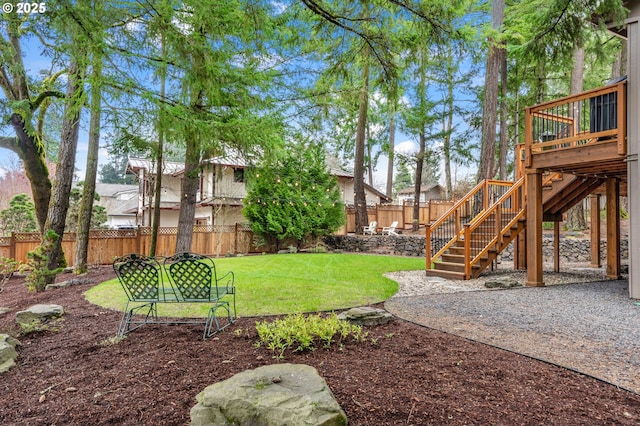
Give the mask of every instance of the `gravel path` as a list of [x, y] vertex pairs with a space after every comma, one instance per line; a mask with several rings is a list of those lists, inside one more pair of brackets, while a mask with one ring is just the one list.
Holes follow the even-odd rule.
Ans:
[[396, 316], [419, 324], [543, 360], [592, 376], [640, 394], [640, 302], [628, 298], [628, 280], [606, 281], [601, 269], [573, 267], [559, 274], [545, 273], [546, 288], [519, 287], [505, 290], [485, 289], [484, 281], [499, 276], [512, 278], [524, 282], [523, 272], [495, 271], [475, 280], [457, 281], [427, 278], [422, 271], [394, 273], [386, 275], [400, 283], [400, 292], [385, 303], [386, 309]]

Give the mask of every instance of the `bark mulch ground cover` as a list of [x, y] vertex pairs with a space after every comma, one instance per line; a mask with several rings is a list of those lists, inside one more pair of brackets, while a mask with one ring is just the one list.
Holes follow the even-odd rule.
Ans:
[[[242, 318], [230, 328], [205, 342], [201, 337], [202, 326], [146, 326], [119, 342], [113, 340], [121, 314], [88, 303], [82, 294], [94, 284], [87, 283], [36, 294], [27, 292], [23, 278], [13, 277], [0, 294], [0, 307], [9, 307], [12, 311], [0, 315], [0, 332], [14, 335], [20, 340], [18, 365], [0, 376], [0, 425], [92, 425], [115, 424], [140, 425], [184, 425], [189, 423], [189, 410], [195, 403], [195, 396], [205, 387], [247, 369], [278, 362], [304, 363], [315, 367], [325, 379], [353, 425], [459, 425], [480, 424], [517, 425], [640, 424], [640, 396], [589, 377], [552, 365], [397, 319], [386, 325], [368, 328], [369, 335], [365, 343], [349, 343], [305, 353], [286, 353], [284, 360], [275, 359], [269, 349], [256, 347], [255, 318]], [[15, 313], [37, 303], [61, 304], [66, 312], [62, 320], [49, 326], [49, 330], [20, 335], [14, 321]], [[95, 283], [113, 277], [110, 267], [92, 269], [86, 279]], [[68, 280], [71, 275], [62, 275], [57, 280]]]

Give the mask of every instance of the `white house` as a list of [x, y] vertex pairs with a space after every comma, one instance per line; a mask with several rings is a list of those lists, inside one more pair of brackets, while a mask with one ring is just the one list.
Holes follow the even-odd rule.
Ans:
[[[212, 158], [205, 161], [202, 168], [196, 208], [195, 225], [232, 225], [246, 222], [242, 214], [243, 200], [246, 196], [245, 171], [252, 165], [236, 151], [230, 151], [225, 155]], [[154, 202], [151, 197], [155, 184], [156, 167], [152, 160], [132, 158], [128, 162], [127, 173], [135, 174], [138, 182], [137, 204], [128, 211], [137, 217], [136, 225], [151, 226], [152, 214]], [[165, 162], [161, 185], [162, 191], [160, 208], [161, 212], [160, 227], [177, 227], [180, 205], [180, 193], [181, 181], [184, 171], [184, 164], [176, 162]], [[331, 173], [337, 176], [344, 204], [349, 206], [354, 204], [354, 175], [338, 168], [332, 168]], [[391, 200], [375, 188], [365, 184], [367, 204], [373, 206], [377, 204], [390, 202]]]
[[137, 205], [138, 195], [138, 187], [135, 185], [113, 184], [96, 183], [96, 193], [100, 196], [100, 200], [95, 203], [105, 208], [108, 217], [106, 225], [112, 228], [128, 227], [136, 225], [136, 218], [135, 209]]

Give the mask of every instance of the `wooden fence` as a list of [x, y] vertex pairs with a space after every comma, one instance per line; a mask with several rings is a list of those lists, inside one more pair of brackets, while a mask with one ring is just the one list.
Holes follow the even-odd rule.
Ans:
[[[115, 257], [130, 253], [141, 253], [148, 254], [151, 241], [151, 227], [141, 227], [130, 230], [90, 230], [87, 264], [110, 264]], [[253, 233], [249, 226], [241, 224], [226, 226], [198, 226], [194, 228], [191, 251], [198, 253], [216, 256], [223, 256], [229, 253], [257, 253], [268, 250], [264, 247], [259, 247], [254, 244]], [[9, 237], [0, 237], [0, 257], [7, 257], [26, 263], [28, 252], [33, 250], [41, 244], [41, 238], [39, 233], [14, 233]], [[169, 256], [174, 254], [177, 231], [176, 227], [159, 228], [156, 249], [156, 254], [160, 256]], [[75, 233], [64, 233], [62, 245], [68, 265], [73, 265], [76, 239]]]
[[[398, 221], [398, 229], [408, 229], [412, 227], [413, 221], [413, 202], [405, 202], [401, 205], [383, 204], [379, 204], [374, 207], [369, 207], [367, 210], [369, 222], [376, 221], [379, 229], [385, 226], [389, 226], [394, 221]], [[436, 200], [431, 200], [426, 204], [419, 205], [419, 225], [423, 226], [436, 220], [450, 208], [456, 201]], [[346, 211], [346, 224], [337, 234], [344, 235], [355, 232], [355, 208], [349, 207]]]
[[[226, 226], [198, 226], [194, 227], [191, 251], [212, 256], [224, 256], [228, 253], [240, 254], [259, 253], [271, 250], [267, 247], [257, 245], [250, 227], [246, 223]], [[151, 227], [140, 227], [128, 230], [92, 230], [89, 237], [88, 264], [110, 264], [115, 257], [130, 253], [139, 253], [146, 254], [150, 253]], [[26, 263], [28, 252], [33, 250], [41, 244], [40, 233], [14, 233], [8, 237], [0, 237], [0, 257], [7, 257]], [[379, 228], [390, 225], [393, 221], [398, 221], [398, 229], [410, 228], [412, 224], [413, 204], [408, 202], [402, 205], [379, 205], [368, 209], [369, 221], [376, 220]], [[174, 254], [177, 231], [177, 227], [161, 227], [158, 231], [156, 250], [157, 256], [169, 256]], [[452, 205], [452, 201], [431, 200], [428, 205], [420, 206], [420, 226], [437, 219]], [[62, 244], [68, 266], [73, 265], [76, 239], [75, 233], [64, 233]], [[347, 208], [346, 223], [336, 234], [341, 235], [355, 232], [355, 211], [351, 208]]]

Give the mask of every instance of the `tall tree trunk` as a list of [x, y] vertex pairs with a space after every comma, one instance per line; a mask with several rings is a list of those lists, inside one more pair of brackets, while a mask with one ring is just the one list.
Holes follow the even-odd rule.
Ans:
[[[80, 118], [82, 105], [84, 74], [84, 65], [80, 65], [77, 59], [72, 59], [69, 69], [69, 74], [67, 88], [67, 96], [62, 126], [61, 141], [55, 178], [48, 214], [43, 233], [46, 237], [50, 230], [56, 233], [59, 237], [53, 247], [43, 250], [48, 257], [47, 268], [51, 271], [56, 270], [60, 265], [64, 265], [64, 261], [61, 243], [66, 221], [67, 212], [69, 207], [69, 200], [75, 169], [75, 159], [79, 134]], [[47, 275], [47, 284], [53, 283], [56, 275]], [[43, 248], [47, 242], [43, 240]]]
[[355, 154], [354, 163], [354, 193], [355, 221], [356, 233], [362, 233], [364, 226], [368, 226], [368, 218], [366, 198], [364, 183], [364, 157], [366, 141], [366, 134], [368, 107], [369, 85], [369, 53], [367, 49], [363, 56], [364, 65], [362, 70], [363, 84], [360, 90], [359, 99], [359, 107], [356, 134]]
[[[150, 249], [150, 256], [156, 256], [158, 229], [159, 231], [161, 213], [160, 209], [161, 205], [162, 183], [164, 160], [164, 126], [163, 122], [164, 102], [166, 91], [166, 63], [162, 62], [160, 72], [160, 101], [158, 121], [157, 125], [158, 137], [158, 143], [156, 161], [155, 193], [153, 215], [151, 236]], [[163, 34], [161, 42], [161, 57], [165, 59], [166, 53], [166, 42]]]
[[[574, 51], [574, 62], [571, 74], [570, 91], [572, 95], [580, 93], [583, 91], [584, 70], [584, 64], [585, 52], [584, 47], [576, 47]], [[586, 229], [586, 222], [583, 203], [581, 202], [567, 211], [567, 217], [566, 226], [568, 230], [574, 230], [574, 231]]]
[[395, 124], [396, 102], [395, 95], [393, 95], [388, 98], [389, 103], [389, 139], [387, 171], [386, 193], [387, 197], [392, 198], [393, 196], [393, 175], [394, 171], [395, 149]]
[[29, 181], [34, 203], [35, 212], [38, 225], [41, 234], [44, 229], [47, 217], [51, 194], [52, 184], [49, 175], [49, 171], [46, 164], [44, 147], [41, 141], [41, 135], [33, 136], [27, 131], [26, 124], [21, 116], [15, 113], [11, 117], [9, 121], [16, 134], [16, 138], [4, 138], [7, 142], [3, 147], [7, 148], [16, 153], [22, 162], [26, 175]]
[[501, 79], [500, 90], [501, 94], [500, 99], [500, 135], [499, 139], [500, 143], [499, 160], [499, 177], [502, 181], [507, 179], [507, 158], [509, 147], [507, 130], [508, 112], [507, 87], [508, 80], [507, 71], [507, 54], [506, 49], [500, 49], [500, 57]]
[[[447, 199], [451, 198], [453, 193], [453, 189], [451, 167], [451, 138], [453, 122], [454, 108], [454, 83], [451, 79], [448, 83], [447, 92], [447, 98], [445, 104], [445, 118], [443, 118], [443, 129], [444, 133], [443, 144], [443, 150], [445, 174], [445, 182]], [[452, 58], [449, 54], [448, 59], [448, 65], [451, 66]]]
[[[485, 79], [485, 89], [483, 107], [482, 126], [481, 149], [480, 160], [477, 177], [477, 182], [494, 177], [495, 168], [496, 131], [497, 109], [497, 101], [498, 97], [500, 58], [499, 48], [495, 43], [495, 41], [490, 39], [487, 59]], [[493, 0], [492, 7], [492, 26], [495, 31], [502, 25], [504, 14], [504, 8], [505, 4], [504, 0]]]
[[419, 226], [420, 198], [422, 183], [422, 170], [423, 172], [425, 154], [426, 144], [425, 130], [421, 128], [419, 136], [419, 151], [416, 160], [416, 178], [414, 186], [414, 195], [412, 223], [412, 231], [419, 231]]
[[98, 164], [100, 133], [102, 88], [102, 57], [100, 53], [94, 51], [92, 75], [92, 85], [90, 122], [88, 146], [86, 170], [83, 192], [78, 215], [78, 224], [76, 234], [76, 243], [75, 252], [74, 273], [78, 274], [87, 273], [87, 262], [89, 238], [98, 168]]
[[[412, 231], [418, 231], [419, 227], [420, 194], [421, 193], [422, 179], [426, 146], [425, 125], [424, 121], [420, 122], [419, 139], [419, 151], [416, 157], [416, 164], [414, 188], [413, 213], [412, 218]], [[419, 98], [420, 109], [420, 113], [424, 118], [427, 92], [426, 87], [426, 54], [423, 48], [420, 52], [420, 78], [417, 90], [417, 94]]]

